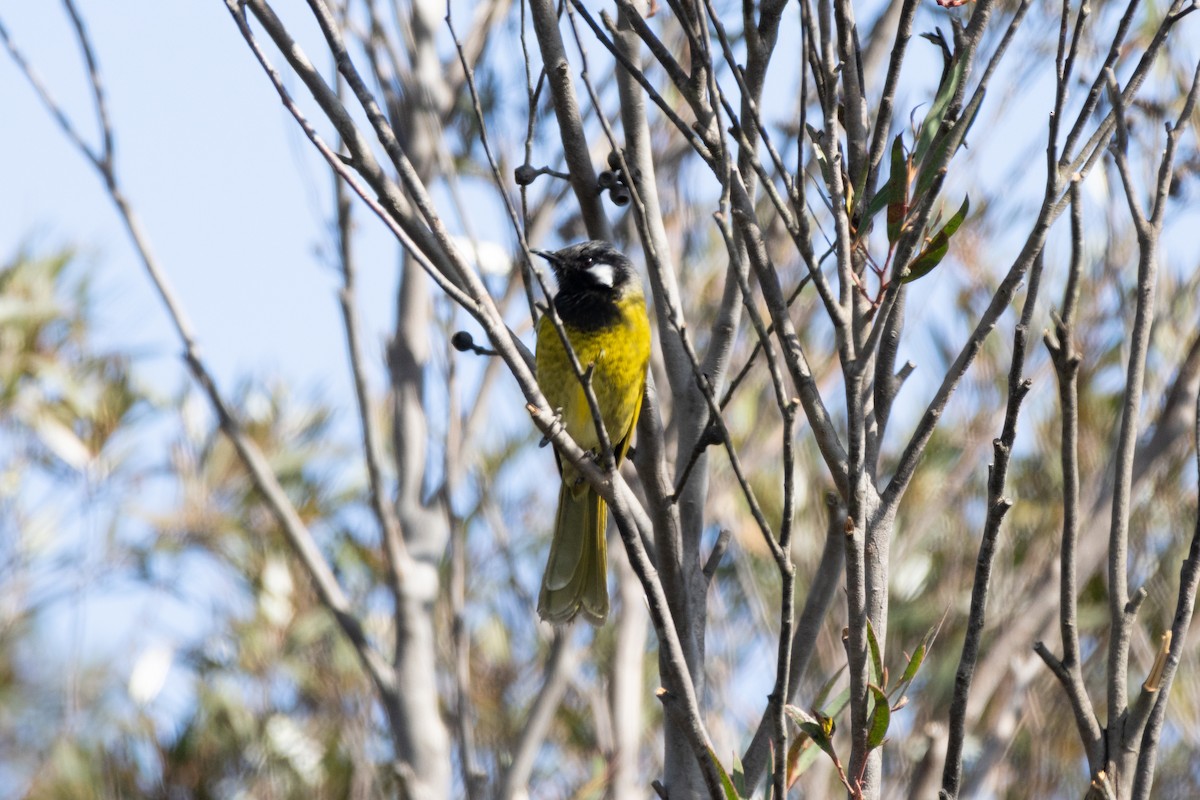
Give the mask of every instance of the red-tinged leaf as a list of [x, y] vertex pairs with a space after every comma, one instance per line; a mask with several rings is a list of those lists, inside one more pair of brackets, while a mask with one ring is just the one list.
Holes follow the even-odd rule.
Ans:
[[788, 750], [787, 759], [786, 788], [790, 790], [802, 772], [800, 768], [801, 756], [806, 749], [816, 749], [811, 747], [811, 740], [807, 737], [796, 737], [789, 746]]
[[889, 243], [894, 244], [899, 238], [909, 209], [908, 194], [909, 171], [901, 136], [897, 135], [893, 142], [891, 153], [891, 172], [887, 186], [887, 234]]

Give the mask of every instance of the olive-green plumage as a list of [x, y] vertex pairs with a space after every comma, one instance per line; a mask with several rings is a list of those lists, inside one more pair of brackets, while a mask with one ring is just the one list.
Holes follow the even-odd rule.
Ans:
[[[539, 253], [551, 261], [560, 287], [553, 301], [576, 357], [585, 370], [591, 366], [591, 385], [618, 464], [627, 452], [641, 406], [650, 351], [650, 330], [641, 286], [629, 260], [605, 242], [589, 241], [551, 253]], [[591, 624], [602, 625], [608, 614], [606, 534], [607, 506], [572, 465], [558, 458], [562, 482], [550, 553], [539, 594], [538, 613], [545, 621], [565, 624], [581, 613]], [[536, 366], [538, 383], [552, 408], [561, 409], [562, 421], [569, 435], [583, 448], [600, 453], [600, 440], [583, 386], [575, 374], [561, 340], [549, 318], [543, 316], [537, 328]]]

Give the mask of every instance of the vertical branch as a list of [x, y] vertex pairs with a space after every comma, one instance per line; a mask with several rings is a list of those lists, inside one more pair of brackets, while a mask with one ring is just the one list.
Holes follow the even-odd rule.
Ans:
[[[1197, 63], [1185, 103], [1174, 124], [1167, 124], [1165, 149], [1161, 158], [1149, 218], [1141, 216], [1134, 199], [1125, 150], [1126, 135], [1122, 100], [1114, 99], [1118, 135], [1113, 154], [1125, 189], [1138, 235], [1139, 252], [1138, 294], [1117, 462], [1109, 559], [1110, 579], [1123, 579], [1127, 561], [1129, 500], [1135, 452], [1139, 403], [1154, 309], [1157, 269], [1157, 243], [1161, 234], [1180, 130], [1189, 122], [1200, 88], [1200, 62]], [[1120, 797], [1130, 796], [1136, 781], [1144, 782], [1147, 793], [1150, 775], [1140, 775], [1140, 748], [1151, 713], [1163, 714], [1158, 707], [1165, 703], [1166, 692], [1156, 697], [1166, 669], [1172, 671], [1166, 682], [1168, 689], [1175, 665], [1169, 663], [1171, 641], [1165, 639], [1163, 650], [1134, 707], [1127, 709], [1128, 642], [1138, 603], [1145, 593], [1142, 589], [1122, 609], [1118, 618], [1110, 598], [1113, 631], [1110, 635], [1109, 664], [1109, 775], [1117, 778]], [[1176, 624], [1186, 617], [1182, 629], [1171, 633], [1183, 637], [1190, 618], [1191, 603], [1184, 609], [1187, 577], [1181, 574], [1181, 592], [1176, 611]], [[1124, 719], [1117, 736], [1113, 737], [1114, 720], [1118, 714]], [[1109, 84], [1114, 98], [1119, 97], [1114, 76], [1109, 73]], [[1126, 442], [1127, 422], [1132, 431], [1128, 434], [1133, 441]], [[1153, 756], [1145, 763], [1148, 769], [1153, 763]], [[1113, 686], [1119, 676], [1121, 687]], [[1114, 698], [1123, 704], [1112, 705]], [[1194, 599], [1194, 582], [1190, 598]]]
[[[788, 744], [785, 704], [790, 691], [791, 667], [795, 605], [795, 570], [791, 554], [791, 545], [795, 508], [795, 460], [794, 449], [795, 427], [798, 400], [790, 399], [783, 408], [782, 451], [784, 474], [784, 499], [779, 538], [780, 554], [776, 560], [780, 576], [781, 600], [775, 687], [770, 698], [775, 707], [774, 731], [775, 753], [774, 797], [785, 798], [787, 794]], [[769, 354], [772, 372], [777, 386], [781, 387], [782, 382], [774, 356]], [[763, 331], [763, 341], [770, 342]]]
[[[645, 99], [635, 73], [641, 71], [640, 39], [633, 31], [633, 19], [638, 16], [641, 2], [624, 5], [619, 16], [613, 40], [618, 51], [624, 54], [623, 65], [615, 70], [624, 139], [623, 161], [632, 170], [626, 173], [639, 197], [638, 220], [660, 334], [659, 341], [673, 394], [679, 396], [685, 393], [690, 381], [690, 370], [678, 339], [667, 333], [683, 325], [683, 310], [671, 248], [663, 221]], [[674, 320], [666, 317], [671, 313], [678, 315]]]
[[528, 784], [538, 749], [544, 741], [555, 713], [569, 684], [571, 675], [578, 661], [579, 652], [570, 645], [570, 627], [554, 630], [550, 652], [544, 667], [542, 685], [527, 715], [521, 735], [512, 751], [510, 765], [503, 775], [496, 794], [497, 800], [514, 800], [528, 796]]
[[[896, 92], [899, 85], [899, 77], [910, 39], [917, 6], [917, 0], [902, 0], [894, 42], [882, 92], [879, 100], [868, 159], [867, 193], [871, 194], [889, 137]], [[868, 202], [870, 198], [864, 197], [862, 203]]]
[[[1139, 752], [1131, 797], [1135, 800], [1150, 800], [1160, 735], [1171, 686], [1181, 660], [1195, 606], [1197, 587], [1200, 582], [1200, 509], [1199, 507], [1188, 555], [1180, 568], [1180, 582], [1173, 624], [1150, 677], [1143, 683], [1141, 703], [1152, 706], [1139, 743]], [[1193, 444], [1196, 449], [1196, 464], [1200, 470], [1200, 393], [1197, 394]], [[1198, 477], [1198, 495], [1200, 495], [1200, 477]]]
[[356, 266], [354, 260], [352, 237], [353, 220], [349, 196], [343, 181], [335, 173], [333, 177], [335, 210], [335, 230], [338, 262], [343, 277], [338, 296], [361, 435], [364, 461], [366, 465], [371, 506], [380, 530], [382, 548], [387, 564], [389, 585], [396, 603], [403, 592], [404, 572], [409, 566], [409, 558], [394, 507], [390, 503], [383, 475], [383, 449], [371, 404], [361, 343], [361, 324], [358, 317], [356, 289]]
[[[1140, 419], [1140, 410], [1157, 282], [1157, 250], [1159, 227], [1142, 215], [1127, 160], [1127, 131], [1125, 123], [1125, 102], [1110, 70], [1108, 77], [1117, 125], [1116, 140], [1111, 152], [1121, 179], [1138, 240], [1139, 251], [1134, 320], [1130, 336], [1130, 349], [1122, 400], [1120, 425], [1114, 460], [1114, 483], [1109, 535], [1107, 568], [1110, 623], [1107, 668], [1107, 704], [1109, 721], [1106, 732], [1107, 774], [1121, 785], [1132, 784], [1133, 774], [1124, 775], [1121, 765], [1126, 759], [1120, 759], [1128, 694], [1128, 650], [1136, 611], [1144, 592], [1131, 600], [1128, 587], [1129, 522], [1133, 464]], [[1169, 171], [1168, 163], [1164, 157], [1164, 167]]]
[[[692, 377], [692, 368], [682, 335], [678, 335], [684, 328], [683, 306], [661, 210], [644, 96], [637, 79], [641, 65], [641, 41], [633, 31], [633, 18], [639, 14], [641, 2], [623, 7], [613, 36], [616, 53], [623, 55], [616, 74], [625, 147], [617, 156], [633, 196], [636, 226], [642, 242], [658, 325], [664, 365], [678, 411], [691, 406], [703, 407], [703, 399]], [[698, 479], [689, 488], [687, 502], [663, 505], [668, 524], [655, 530], [660, 542], [676, 552], [678, 557], [660, 559], [659, 566], [673, 590], [668, 597], [696, 691], [703, 691], [705, 629], [707, 624], [706, 583], [699, 574], [699, 543], [703, 517], [703, 494], [707, 482]], [[686, 793], [690, 785], [699, 790], [698, 766], [688, 755], [689, 747], [682, 730], [669, 725], [664, 732], [665, 780], [673, 792]], [[618, 705], [618, 689], [629, 690], [624, 681], [613, 680], [614, 724], [625, 722], [625, 738], [617, 737], [618, 744], [628, 740], [629, 711]], [[703, 426], [703, 414], [681, 416], [679, 442], [697, 437]], [[656, 474], [649, 482], [652, 487], [668, 483], [665, 457], [652, 462], [640, 461], [640, 467], [650, 466]], [[634, 768], [629, 756], [617, 751], [618, 778], [629, 780], [624, 771]], [[640, 609], [631, 608], [621, 614], [640, 614]]]
[[766, 360], [777, 405], [783, 418], [781, 446], [783, 465], [783, 505], [778, 542], [767, 542], [780, 575], [781, 599], [775, 686], [771, 694], [761, 727], [765, 727], [769, 720], [777, 758], [773, 785], [776, 796], [786, 797], [787, 735], [785, 711], [791, 675], [791, 667], [795, 596], [795, 572], [791, 557], [791, 543], [795, 498], [795, 469], [794, 444], [796, 415], [800, 400], [787, 397], [782, 372], [768, 328], [755, 306], [744, 259], [735, 240], [733, 225], [726, 211], [729, 201], [729, 187], [735, 178], [731, 170], [721, 202], [723, 210], [716, 215], [729, 257], [730, 268], [742, 293], [744, 303]]
[[[826, 526], [825, 542], [819, 562], [813, 573], [801, 612], [796, 622], [792, 637], [786, 703], [795, 703], [798, 698], [801, 678], [815, 651], [817, 639], [841, 582], [843, 564], [846, 548], [844, 541], [845, 511], [839, 495], [834, 491], [826, 494], [826, 505], [829, 516]], [[757, 787], [765, 771], [772, 740], [773, 703], [763, 715], [750, 744], [742, 757], [746, 790], [750, 791]]]
[[[848, 0], [833, 0], [837, 33], [838, 52], [843, 92], [841, 120], [846, 133], [846, 145], [847, 165], [850, 184], [859, 196], [856, 202], [860, 202], [869, 169], [869, 123], [865, 92], [865, 82], [862, 73], [862, 56], [853, 4]], [[842, 214], [840, 207], [837, 213]]]
[[[471, 636], [466, 617], [468, 571], [467, 523], [453, 511], [452, 500], [464, 471], [464, 444], [477, 440], [471, 435], [478, 418], [474, 412], [485, 405], [496, 374], [496, 360], [490, 360], [472, 402], [472, 414], [463, 414], [458, 398], [459, 387], [455, 360], [448, 357], [446, 374], [447, 416], [448, 421], [442, 457], [443, 482], [438, 493], [450, 529], [448, 591], [454, 683], [453, 698], [452, 726], [458, 749], [458, 764], [467, 800], [482, 800], [486, 795], [488, 776], [478, 762], [475, 733], [477, 718], [473, 711], [471, 656]], [[454, 316], [450, 313], [445, 321], [447, 325], [453, 322]], [[510, 282], [510, 295], [516, 282]]]
[[615, 640], [611, 671], [609, 702], [612, 716], [613, 748], [610, 758], [610, 779], [605, 796], [611, 800], [625, 800], [645, 792], [644, 782], [640, 778], [638, 763], [639, 746], [642, 740], [644, 691], [643, 664], [646, 656], [647, 616], [644, 609], [643, 593], [623, 551], [618, 549], [611, 563], [615, 564], [620, 605], [615, 622]]
[[1054, 334], [1047, 333], [1044, 338], [1056, 372], [1061, 410], [1061, 460], [1063, 476], [1063, 523], [1060, 559], [1060, 584], [1059, 615], [1063, 652], [1062, 661], [1055, 659], [1041, 642], [1035, 643], [1035, 650], [1059, 679], [1071, 705], [1079, 734], [1088, 758], [1090, 775], [1095, 777], [1104, 766], [1102, 733], [1082, 675], [1078, 626], [1077, 546], [1079, 537], [1081, 508], [1078, 439], [1079, 434], [1078, 379], [1081, 356], [1075, 349], [1074, 334], [1084, 247], [1080, 191], [1077, 181], [1070, 186], [1071, 210], [1071, 257], [1061, 316], [1056, 320]]
[[987, 498], [987, 515], [978, 553], [966, 633], [956, 675], [949, 716], [948, 747], [939, 797], [948, 800], [958, 797], [962, 771], [962, 749], [966, 739], [966, 713], [971, 684], [980, 653], [992, 569], [1001, 525], [1013, 501], [1004, 494], [1021, 405], [1032, 384], [1024, 375], [1029, 327], [1039, 292], [1044, 259], [1040, 256], [1034, 262], [1022, 311], [1013, 335], [1013, 352], [1008, 380], [1008, 400], [1001, 435], [993, 441], [994, 462], [989, 471]]
[[467, 574], [467, 557], [466, 526], [460, 519], [451, 522], [449, 596], [451, 611], [451, 631], [455, 690], [454, 697], [454, 727], [459, 753], [459, 766], [467, 800], [479, 800], [486, 796], [487, 776], [478, 763], [475, 734], [475, 720], [472, 711], [470, 635], [466, 624]]
[[541, 53], [545, 71], [554, 101], [554, 108], [571, 183], [590, 237], [596, 239], [612, 240], [610, 226], [603, 209], [601, 196], [597, 189], [598, 184], [580, 114], [579, 106], [564, 47], [553, 0], [527, 0]]

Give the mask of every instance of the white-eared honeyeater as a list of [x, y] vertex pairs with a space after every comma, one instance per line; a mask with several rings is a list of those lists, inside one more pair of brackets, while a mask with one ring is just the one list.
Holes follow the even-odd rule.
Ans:
[[[551, 263], [559, 287], [553, 303], [575, 355], [584, 371], [590, 370], [591, 385], [618, 465], [628, 450], [642, 402], [651, 343], [650, 329], [642, 286], [630, 260], [608, 243], [592, 240], [552, 252], [534, 251]], [[606, 534], [607, 506], [573, 466], [556, 454], [562, 481], [550, 553], [539, 595], [538, 612], [542, 619], [557, 624], [568, 623], [579, 613], [596, 626], [604, 623], [608, 613]], [[582, 448], [600, 455], [600, 438], [582, 384], [573, 369], [559, 335], [548, 316], [543, 316], [537, 327], [536, 366], [538, 384], [552, 408], [560, 409], [565, 430]]]

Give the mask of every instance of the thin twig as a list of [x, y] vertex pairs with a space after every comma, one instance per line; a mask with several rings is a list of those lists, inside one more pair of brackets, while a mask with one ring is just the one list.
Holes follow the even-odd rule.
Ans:
[[[1150, 333], [1155, 311], [1154, 303], [1157, 280], [1157, 247], [1158, 231], [1141, 213], [1127, 163], [1124, 115], [1124, 102], [1111, 71], [1108, 75], [1118, 131], [1117, 142], [1111, 151], [1124, 187], [1131, 217], [1137, 230], [1139, 250], [1136, 299], [1133, 325], [1129, 338], [1129, 354], [1123, 393], [1120, 428], [1114, 455], [1114, 485], [1108, 547], [1108, 587], [1110, 630], [1108, 649], [1107, 706], [1110, 721], [1120, 718], [1127, 709], [1128, 652], [1134, 617], [1129, 611], [1128, 564], [1130, 501], [1132, 490], [1132, 474]], [[1124, 725], [1109, 725], [1106, 732], [1107, 772], [1121, 784], [1132, 783], [1132, 775], [1125, 776], [1118, 767], [1119, 752], [1123, 744]]]
[[554, 631], [553, 638], [543, 671], [541, 686], [525, 717], [521, 733], [511, 751], [511, 761], [499, 782], [496, 796], [498, 800], [510, 800], [526, 796], [529, 781], [538, 751], [545, 740], [556, 712], [569, 685], [571, 676], [580, 657], [579, 650], [571, 646], [571, 628], [561, 628]]
[[[1188, 554], [1181, 566], [1179, 588], [1174, 617], [1170, 633], [1170, 645], [1163, 663], [1161, 677], [1157, 685], [1152, 687], [1143, 685], [1143, 695], [1153, 694], [1151, 708], [1138, 744], [1138, 759], [1131, 797], [1135, 800], [1150, 800], [1159, 740], [1165, 716], [1165, 710], [1173, 680], [1181, 660], [1196, 601], [1197, 587], [1200, 582], [1200, 509], [1196, 521]], [[1198, 393], [1192, 443], [1196, 450], [1196, 464], [1200, 468], [1200, 394]]]
[[600, 195], [596, 192], [597, 178], [579, 111], [579, 106], [564, 47], [553, 0], [527, 0], [551, 91], [563, 150], [571, 177], [571, 183], [590, 237], [594, 239], [611, 240], [612, 234], [608, 219], [604, 212]]
[[1008, 400], [1001, 435], [993, 441], [994, 461], [989, 470], [987, 494], [987, 514], [977, 558], [966, 632], [957, 670], [949, 717], [949, 735], [940, 796], [952, 800], [958, 796], [962, 772], [962, 749], [966, 739], [966, 713], [971, 684], [980, 652], [991, 576], [1002, 521], [1014, 503], [1004, 493], [1022, 404], [1032, 384], [1025, 376], [1025, 364], [1028, 342], [1028, 333], [1039, 292], [1044, 260], [1041, 256], [1034, 261], [1021, 314], [1013, 335], [1013, 351], [1008, 380]]
[[1063, 519], [1060, 561], [1060, 590], [1059, 613], [1063, 653], [1062, 661], [1053, 658], [1044, 646], [1034, 648], [1059, 679], [1070, 702], [1080, 736], [1089, 761], [1089, 774], [1095, 775], [1103, 768], [1102, 733], [1081, 672], [1078, 621], [1077, 550], [1080, 528], [1080, 509], [1078, 375], [1082, 356], [1075, 350], [1074, 328], [1083, 258], [1084, 237], [1079, 183], [1073, 182], [1070, 190], [1071, 204], [1071, 257], [1061, 316], [1057, 321], [1053, 337], [1048, 333], [1044, 338], [1056, 372], [1062, 417], [1061, 456], [1063, 476]]
[[[378, 523], [388, 570], [388, 578], [398, 609], [404, 576], [409, 560], [399, 522], [384, 485], [382, 440], [375, 424], [365, 372], [361, 341], [361, 324], [358, 317], [356, 291], [356, 272], [351, 243], [352, 211], [344, 183], [334, 172], [335, 211], [336, 215], [335, 235], [337, 242], [338, 258], [343, 280], [342, 286], [338, 294], [362, 438], [363, 455], [367, 469], [371, 506]], [[401, 626], [397, 624], [396, 636], [401, 636]]]

